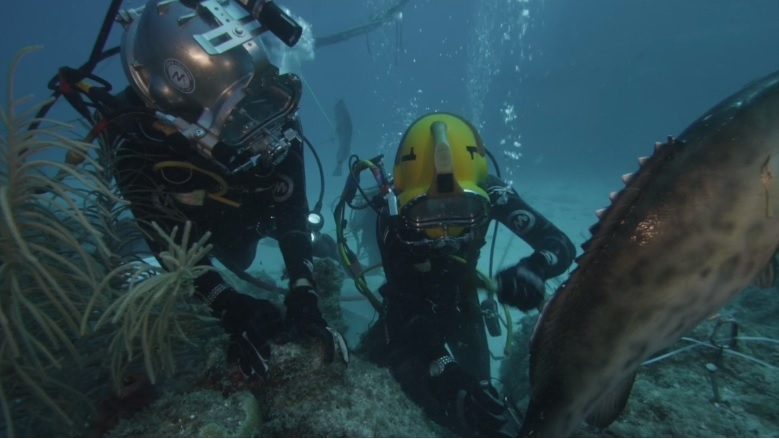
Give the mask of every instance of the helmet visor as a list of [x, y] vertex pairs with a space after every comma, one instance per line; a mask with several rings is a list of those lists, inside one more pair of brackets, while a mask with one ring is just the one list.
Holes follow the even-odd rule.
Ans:
[[477, 225], [487, 220], [489, 212], [489, 206], [487, 200], [476, 194], [467, 192], [456, 196], [432, 197], [424, 194], [409, 202], [403, 209], [401, 214], [407, 228], [420, 230], [445, 225], [449, 227], [465, 227]]
[[275, 131], [287, 120], [287, 116], [294, 112], [300, 99], [302, 90], [300, 82], [297, 76], [293, 74], [284, 74], [277, 76], [273, 75], [269, 77], [255, 77], [247, 87], [246, 94], [229, 114], [219, 137], [227, 145], [238, 147], [243, 147], [251, 145], [259, 141], [269, 133]]

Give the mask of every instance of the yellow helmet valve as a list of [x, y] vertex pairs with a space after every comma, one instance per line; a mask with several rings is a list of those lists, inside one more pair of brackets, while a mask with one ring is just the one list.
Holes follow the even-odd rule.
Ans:
[[435, 196], [444, 193], [462, 192], [462, 188], [455, 182], [453, 171], [453, 158], [450, 144], [447, 138], [446, 133], [447, 126], [445, 122], [441, 121], [435, 121], [431, 126], [431, 130], [435, 143], [434, 152], [435, 178], [434, 183], [427, 192], [427, 196]]

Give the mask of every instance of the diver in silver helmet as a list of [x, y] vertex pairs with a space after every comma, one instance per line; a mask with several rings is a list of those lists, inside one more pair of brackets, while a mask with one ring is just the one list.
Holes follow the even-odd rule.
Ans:
[[101, 113], [103, 146], [113, 154], [115, 179], [155, 253], [163, 249], [165, 240], [150, 226], [155, 221], [166, 233], [188, 221], [192, 223], [191, 243], [210, 230], [213, 251], [201, 264], [210, 264], [213, 257], [233, 271], [242, 272], [252, 264], [260, 238], [271, 237], [277, 239], [290, 280], [284, 301], [286, 314], [270, 302], [239, 293], [224, 281], [218, 271], [210, 271], [195, 280], [195, 287], [231, 338], [230, 359], [237, 361], [244, 373], [251, 378], [267, 374], [271, 340], [286, 342], [305, 336], [315, 336], [327, 343], [326, 361], [348, 360], [348, 351], [341, 335], [329, 327], [319, 311], [317, 289], [313, 278], [312, 247], [307, 219], [309, 211], [306, 193], [302, 129], [297, 113], [302, 90], [300, 78], [290, 73], [280, 74], [259, 34], [269, 29], [290, 47], [300, 36], [299, 26], [272, 2], [239, 0], [150, 0], [144, 7], [120, 12], [119, 19], [125, 28], [120, 55], [129, 86], [115, 97], [110, 108], [104, 106]]

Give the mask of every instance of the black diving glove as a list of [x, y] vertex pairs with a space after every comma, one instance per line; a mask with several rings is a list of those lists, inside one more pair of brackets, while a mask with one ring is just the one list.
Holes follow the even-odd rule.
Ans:
[[299, 286], [292, 289], [285, 298], [286, 314], [284, 331], [275, 341], [281, 344], [296, 340], [308, 336], [317, 338], [325, 343], [325, 363], [331, 363], [337, 355], [343, 363], [349, 363], [349, 351], [343, 336], [337, 331], [329, 327], [318, 307], [318, 295], [312, 286]]
[[[453, 432], [464, 437], [495, 437], [504, 435], [499, 431], [507, 423], [506, 408], [495, 388], [487, 380], [480, 381], [456, 363], [452, 362], [445, 365], [440, 375], [431, 377], [431, 385], [433, 392], [444, 405], [449, 425]], [[431, 363], [431, 375], [435, 369], [440, 367]], [[442, 363], [440, 358], [432, 363]]]
[[501, 303], [507, 304], [516, 307], [522, 311], [527, 311], [540, 306], [543, 301], [545, 291], [544, 280], [532, 267], [531, 258], [526, 258], [521, 261], [515, 266], [500, 271], [497, 275], [497, 296]]
[[237, 292], [225, 284], [218, 284], [213, 291], [218, 291], [210, 305], [215, 316], [219, 318], [223, 327], [230, 337], [230, 345], [228, 351], [228, 362], [237, 362], [244, 374], [249, 378], [266, 377], [268, 369], [268, 361], [270, 357], [270, 347], [268, 343], [282, 328], [282, 319], [281, 312], [269, 301], [254, 298]]

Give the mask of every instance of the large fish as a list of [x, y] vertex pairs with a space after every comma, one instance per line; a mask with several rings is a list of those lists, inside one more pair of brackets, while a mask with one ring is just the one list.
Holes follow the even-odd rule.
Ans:
[[612, 197], [612, 205], [600, 214], [600, 221], [591, 228], [592, 238], [584, 244], [577, 268], [544, 308], [533, 334], [530, 351], [531, 400], [519, 435], [530, 436], [569, 436], [585, 421], [602, 427], [611, 423], [624, 408], [638, 367], [651, 355], [675, 341], [704, 319], [716, 311], [748, 284], [770, 260], [779, 241], [779, 71], [751, 83], [710, 110], [676, 138], [657, 145], [651, 158], [640, 160], [639, 172], [625, 177], [626, 187]]
[[343, 163], [346, 161], [351, 153], [351, 142], [353, 129], [352, 122], [348, 109], [343, 99], [339, 99], [335, 106], [336, 130], [339, 142], [339, 148], [337, 154], [337, 163], [332, 176], [341, 176]]

